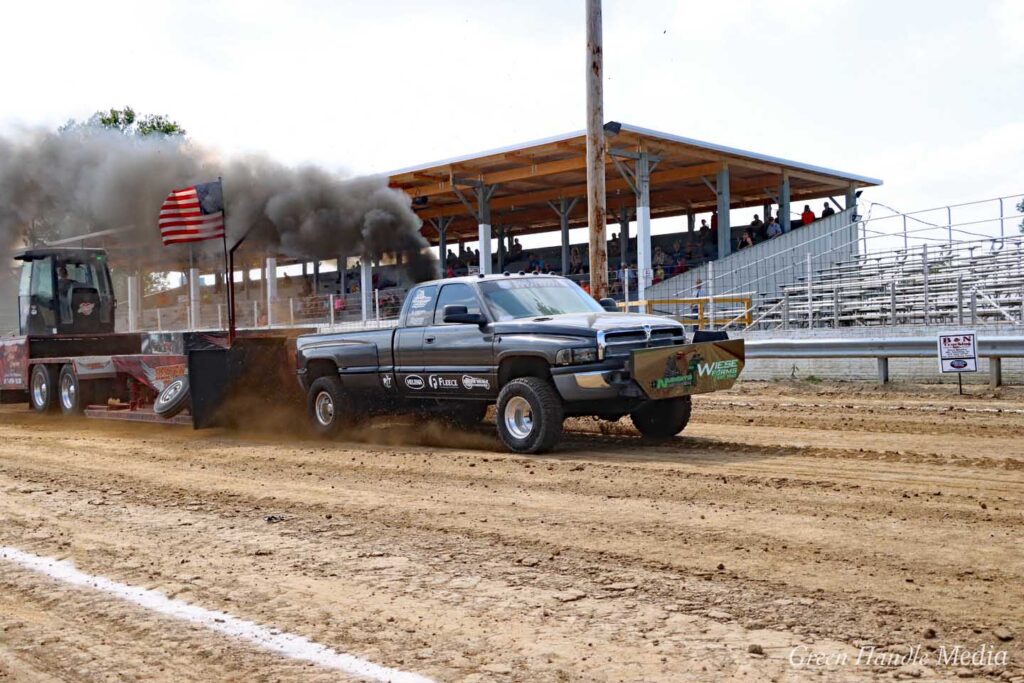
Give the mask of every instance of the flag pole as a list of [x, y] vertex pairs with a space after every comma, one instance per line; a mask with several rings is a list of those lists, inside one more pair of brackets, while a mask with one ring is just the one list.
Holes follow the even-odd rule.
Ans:
[[224, 227], [222, 238], [222, 242], [224, 251], [224, 256], [226, 280], [226, 291], [228, 315], [228, 345], [232, 346], [236, 335], [235, 318], [235, 304], [233, 270], [233, 251], [228, 249], [227, 240], [227, 219], [226, 202], [223, 188], [222, 177], [218, 176], [218, 182], [221, 188], [221, 196]]

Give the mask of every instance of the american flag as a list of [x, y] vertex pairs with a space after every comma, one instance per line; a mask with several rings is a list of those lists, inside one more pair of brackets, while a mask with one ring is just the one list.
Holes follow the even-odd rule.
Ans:
[[158, 223], [164, 245], [193, 242], [222, 238], [225, 230], [223, 194], [220, 180], [212, 182], [202, 183], [186, 188], [172, 191], [161, 206]]

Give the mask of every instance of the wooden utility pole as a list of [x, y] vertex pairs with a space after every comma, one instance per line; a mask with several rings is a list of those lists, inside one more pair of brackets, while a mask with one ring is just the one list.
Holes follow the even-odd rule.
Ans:
[[606, 226], [605, 140], [603, 125], [603, 46], [601, 0], [586, 0], [587, 28], [586, 102], [587, 106], [587, 189], [589, 234], [590, 290], [597, 300], [608, 296], [608, 267], [605, 236]]

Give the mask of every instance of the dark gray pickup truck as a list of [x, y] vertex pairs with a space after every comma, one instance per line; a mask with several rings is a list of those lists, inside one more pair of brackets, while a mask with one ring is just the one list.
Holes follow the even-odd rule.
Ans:
[[504, 444], [513, 452], [534, 453], [550, 450], [558, 442], [566, 416], [591, 416], [614, 421], [628, 415], [644, 437], [663, 440], [682, 431], [690, 417], [690, 395], [730, 387], [743, 367], [743, 342], [712, 334], [710, 341], [688, 345], [683, 325], [667, 317], [609, 311], [573, 282], [558, 276], [521, 274], [461, 277], [422, 283], [410, 290], [395, 328], [299, 336], [296, 356], [299, 381], [308, 398], [308, 412], [315, 430], [329, 435], [368, 414], [409, 412], [433, 414], [465, 427], [483, 421], [489, 404], [497, 404], [497, 431]]

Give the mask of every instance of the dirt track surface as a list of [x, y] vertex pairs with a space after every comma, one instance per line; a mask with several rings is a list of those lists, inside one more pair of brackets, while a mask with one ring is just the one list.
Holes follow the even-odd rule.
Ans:
[[[399, 421], [380, 423], [347, 441], [325, 442], [297, 436], [241, 433], [38, 417], [19, 406], [0, 407], [0, 545], [73, 561], [78, 568], [300, 635], [378, 663], [448, 681], [864, 680], [980, 678], [1024, 680], [1024, 405], [1018, 395], [958, 397], [944, 388], [879, 391], [870, 388], [746, 383], [727, 393], [699, 398], [686, 434], [663, 446], [643, 445], [628, 426], [574, 421], [558, 453], [541, 457], [517, 457], [499, 450], [491, 424], [470, 435]], [[0, 559], [0, 680], [339, 680], [343, 677], [132, 606], [98, 591], [69, 587]], [[856, 656], [872, 645], [877, 658], [920, 646], [918, 659], [902, 666]], [[989, 653], [986, 666], [937, 661], [955, 648]], [[801, 657], [816, 653], [829, 660], [799, 666]], [[991, 663], [1001, 650], [1009, 664]]]

